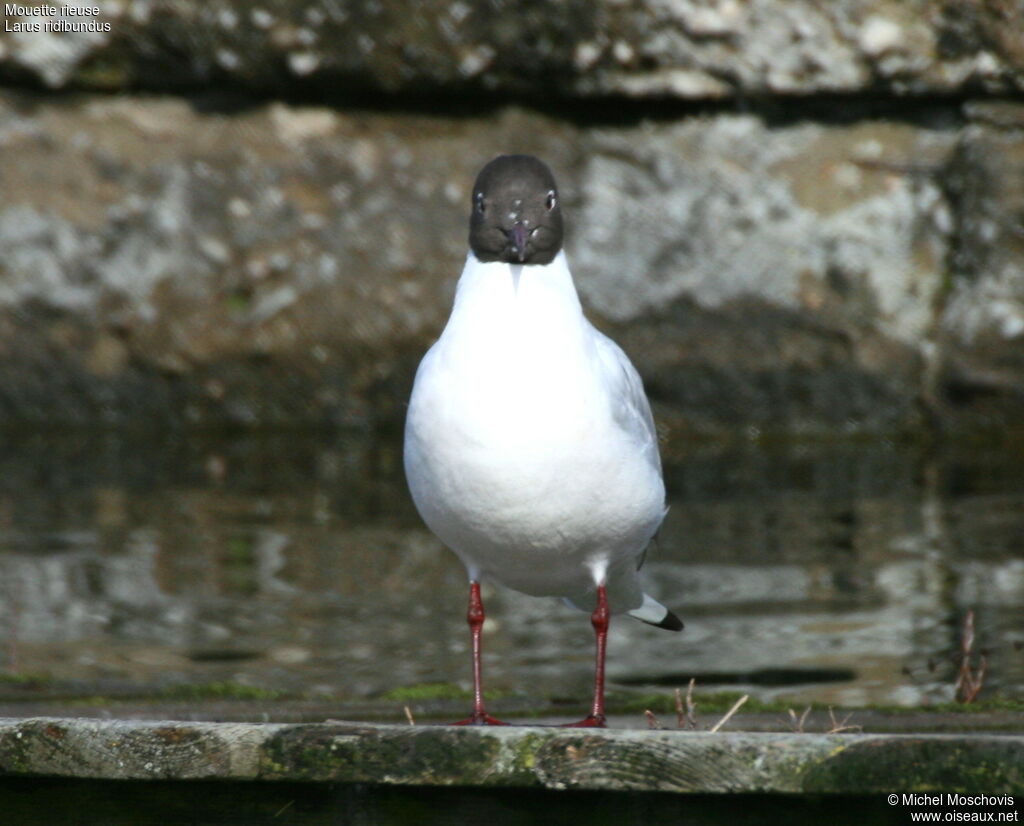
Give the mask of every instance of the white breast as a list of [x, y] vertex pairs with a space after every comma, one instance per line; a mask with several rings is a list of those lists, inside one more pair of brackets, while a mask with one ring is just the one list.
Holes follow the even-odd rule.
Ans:
[[640, 443], [647, 437], [623, 428], [617, 376], [609, 372], [607, 342], [584, 318], [562, 253], [546, 267], [479, 263], [471, 254], [460, 281], [455, 305], [445, 332], [420, 364], [407, 418], [405, 461], [412, 496], [429, 527], [463, 559], [473, 576], [489, 577], [529, 594], [573, 595], [587, 589], [596, 571], [633, 558], [645, 548], [663, 516], [664, 492], [659, 470]]

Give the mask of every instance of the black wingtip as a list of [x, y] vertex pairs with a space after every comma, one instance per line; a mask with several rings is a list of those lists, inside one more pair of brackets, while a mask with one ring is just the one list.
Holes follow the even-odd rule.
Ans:
[[648, 624], [667, 630], [678, 632], [684, 630], [684, 622], [675, 614], [671, 610], [667, 610], [666, 616], [658, 623], [649, 622]]

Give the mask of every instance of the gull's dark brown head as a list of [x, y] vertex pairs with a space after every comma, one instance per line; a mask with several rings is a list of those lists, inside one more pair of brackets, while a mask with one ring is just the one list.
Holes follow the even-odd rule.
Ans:
[[483, 262], [499, 261], [516, 264], [541, 265], [550, 263], [561, 249], [563, 241], [563, 222], [559, 195], [551, 170], [541, 161], [532, 155], [501, 155], [490, 162], [480, 171], [473, 188], [469, 240], [470, 246], [477, 259]]

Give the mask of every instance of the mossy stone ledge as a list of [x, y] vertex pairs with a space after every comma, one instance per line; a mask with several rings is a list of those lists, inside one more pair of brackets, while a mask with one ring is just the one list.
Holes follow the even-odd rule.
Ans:
[[482, 729], [435, 726], [404, 726], [338, 722], [306, 724], [195, 723], [44, 718], [18, 719], [0, 719], [0, 776], [87, 778], [102, 780], [200, 780], [353, 783], [411, 786], [486, 787], [699, 793], [867, 794], [890, 791], [919, 791], [1011, 793], [1024, 787], [1024, 735], [925, 735], [903, 734], [715, 733], [660, 730], [571, 730], [536, 726]]

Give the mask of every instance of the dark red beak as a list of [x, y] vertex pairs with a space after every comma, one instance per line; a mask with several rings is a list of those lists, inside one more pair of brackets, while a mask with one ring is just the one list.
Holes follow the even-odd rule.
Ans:
[[513, 227], [510, 233], [510, 239], [513, 250], [520, 263], [524, 261], [526, 256], [526, 245], [529, 237], [529, 233], [522, 222], [517, 222]]

